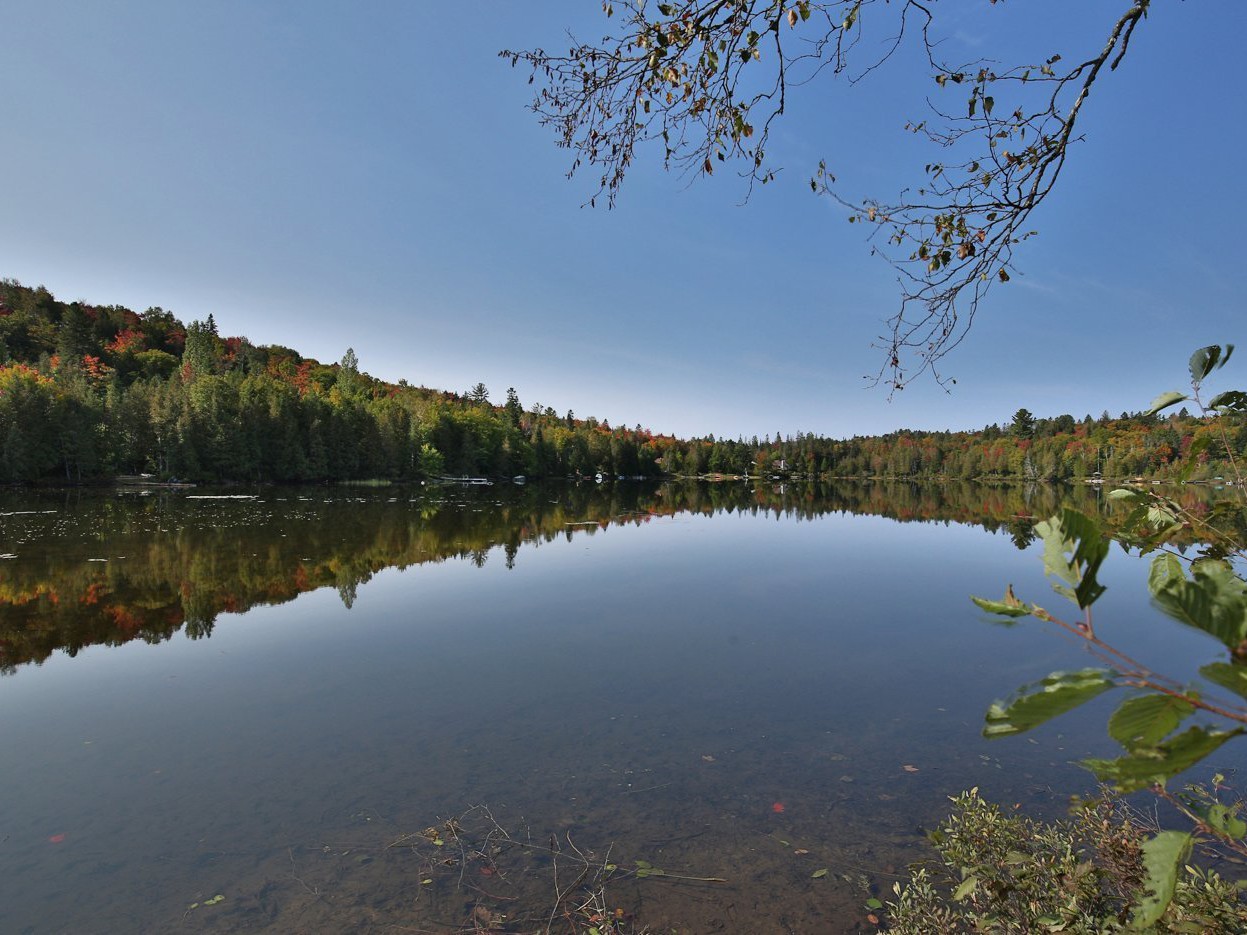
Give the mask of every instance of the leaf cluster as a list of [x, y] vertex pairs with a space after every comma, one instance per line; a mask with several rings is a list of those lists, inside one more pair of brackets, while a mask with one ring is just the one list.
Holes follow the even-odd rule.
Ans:
[[1017, 933], [1051, 932], [1094, 933], [1134, 931], [1228, 933], [1247, 928], [1247, 908], [1241, 904], [1236, 886], [1212, 872], [1187, 865], [1193, 836], [1176, 831], [1154, 835], [1131, 817], [1120, 799], [1110, 794], [1083, 804], [1070, 819], [1045, 824], [1004, 810], [980, 797], [976, 788], [954, 798], [951, 816], [931, 835], [940, 863], [914, 869], [910, 881], [894, 885], [895, 900], [887, 904], [891, 931], [905, 935], [970, 932]]
[[[1193, 559], [1166, 549], [1153, 559], [1147, 583], [1154, 605], [1174, 620], [1214, 638], [1229, 654], [1230, 662], [1214, 661], [1199, 670], [1203, 680], [1236, 696], [1232, 702], [1210, 701], [1200, 685], [1182, 685], [1154, 672], [1095, 636], [1090, 608], [1105, 590], [1095, 577], [1108, 552], [1108, 541], [1095, 521], [1071, 508], [1034, 527], [1044, 546], [1044, 565], [1056, 591], [1085, 613], [1081, 622], [1067, 624], [1036, 604], [1020, 601], [1009, 586], [1002, 601], [973, 598], [978, 607], [1012, 621], [1027, 616], [1056, 623], [1085, 640], [1089, 650], [1110, 666], [1053, 673], [1038, 683], [1020, 688], [1010, 700], [993, 704], [987, 712], [984, 736], [997, 737], [1024, 732], [1117, 687], [1141, 690], [1123, 701], [1109, 720], [1108, 732], [1126, 752], [1116, 759], [1090, 759], [1083, 763], [1101, 779], [1126, 790], [1158, 785], [1204, 759], [1247, 728], [1247, 585], [1233, 563], [1243, 558], [1245, 547], [1232, 531], [1242, 518], [1242, 503], [1228, 505], [1201, 517], [1177, 501], [1138, 487], [1113, 490], [1108, 496], [1131, 507], [1119, 536], [1144, 554], [1158, 550], [1187, 528], [1197, 528], [1208, 545]], [[1198, 348], [1189, 360], [1192, 395], [1165, 393], [1153, 403], [1151, 413], [1189, 398], [1219, 419], [1236, 412], [1239, 391], [1222, 392], [1206, 407], [1199, 396], [1204, 380], [1231, 359], [1233, 345]], [[1196, 725], [1178, 733], [1178, 727], [1198, 710], [1231, 724], [1230, 730]], [[1237, 473], [1236, 455], [1226, 439], [1226, 455]]]

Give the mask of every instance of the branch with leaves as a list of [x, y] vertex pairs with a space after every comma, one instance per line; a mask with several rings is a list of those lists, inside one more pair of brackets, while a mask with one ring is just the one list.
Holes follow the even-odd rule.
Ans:
[[[1065, 164], [1085, 102], [1104, 71], [1118, 67], [1151, 0], [1132, 0], [1108, 28], [1105, 42], [1073, 66], [1059, 66], [1059, 53], [1034, 64], [1002, 66], [987, 59], [956, 65], [939, 57], [934, 0], [670, 0], [605, 0], [602, 10], [621, 25], [595, 43], [573, 40], [566, 54], [537, 49], [499, 53], [514, 65], [526, 65], [537, 88], [531, 107], [541, 124], [555, 130], [557, 144], [574, 154], [569, 176], [586, 167], [599, 173], [589, 205], [603, 197], [612, 206], [640, 149], [652, 144], [661, 149], [663, 166], [697, 179], [725, 163], [737, 164], [749, 187], [774, 181], [778, 169], [767, 161], [767, 147], [774, 122], [786, 112], [789, 93], [826, 75], [856, 82], [885, 63], [914, 36], [939, 92], [969, 91], [963, 103], [952, 109], [929, 101], [930, 118], [906, 125], [945, 155], [925, 165], [925, 182], [893, 199], [851, 200], [840, 193], [835, 175], [822, 163], [811, 181], [812, 190], [835, 198], [850, 210], [849, 221], [874, 225], [875, 250], [897, 268], [902, 300], [878, 345], [886, 358], [873, 380], [897, 390], [927, 371], [943, 384], [937, 365], [965, 336], [992, 285], [1009, 281], [1016, 246], [1036, 232], [1028, 229], [1031, 213], [1050, 195]], [[873, 57], [862, 49], [865, 28], [890, 36]]]

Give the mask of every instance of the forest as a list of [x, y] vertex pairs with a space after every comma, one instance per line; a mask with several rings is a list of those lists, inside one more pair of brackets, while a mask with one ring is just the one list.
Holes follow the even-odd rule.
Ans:
[[401, 481], [447, 476], [524, 477], [707, 475], [825, 478], [896, 478], [1061, 481], [1130, 478], [1216, 480], [1229, 469], [1215, 455], [1228, 447], [1247, 453], [1247, 425], [1217, 425], [1184, 409], [1164, 417], [1139, 413], [1038, 417], [1021, 407], [998, 423], [971, 431], [904, 431], [842, 439], [804, 433], [744, 438], [676, 438], [534, 404], [526, 408], [512, 388], [498, 404], [481, 382], [462, 393], [378, 380], [365, 373], [349, 348], [339, 362], [325, 364], [282, 345], [257, 346], [242, 336], [220, 336], [213, 316], [186, 324], [159, 306], [138, 313], [121, 306], [58, 301], [46, 288], [0, 280], [0, 483], [91, 483], [135, 473], [202, 483]]

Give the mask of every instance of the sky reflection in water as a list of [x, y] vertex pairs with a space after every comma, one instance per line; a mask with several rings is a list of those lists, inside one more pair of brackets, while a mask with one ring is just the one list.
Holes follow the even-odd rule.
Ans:
[[[276, 931], [459, 919], [471, 901], [451, 887], [432, 905], [391, 841], [482, 803], [539, 839], [571, 832], [579, 845], [730, 881], [719, 887], [631, 881], [617, 895], [647, 922], [758, 931], [810, 931], [857, 916], [868, 884], [887, 889], [953, 793], [975, 784], [997, 800], [1050, 810], [1090, 781], [1070, 760], [1110, 752], [1100, 705], [1022, 738], [986, 743], [979, 734], [986, 704], [1053, 670], [1090, 664], [1074, 647], [1036, 624], [1009, 630], [988, 624], [966, 596], [1015, 590], [1056, 608], [1036, 553], [970, 524], [920, 523], [806, 507], [796, 513], [681, 511], [674, 496], [581, 501], [557, 487], [551, 492], [440, 492], [421, 497], [364, 496], [333, 507], [306, 502], [296, 521], [272, 490], [254, 504], [210, 504], [210, 523], [198, 523], [189, 504], [165, 505], [160, 525], [179, 531], [185, 580], [196, 580], [187, 556], [220, 567], [232, 549], [261, 551], [259, 514], [300, 543], [352, 543], [347, 520], [396, 522], [408, 547], [435, 526], [450, 559], [371, 569], [367, 582], [313, 590], [281, 603], [216, 614], [209, 638], [87, 646], [72, 659], [60, 652], [0, 679], [0, 783], [10, 803], [0, 836], [0, 929], [10, 932], [144, 930]], [[27, 523], [10, 580], [31, 582], [31, 565], [81, 567], [89, 553], [135, 554], [148, 504], [110, 505], [109, 523], [89, 497], [57, 506], [60, 526], [43, 534]], [[1130, 621], [1138, 646], [1181, 670], [1212, 658], [1208, 644], [1157, 620], [1136, 586], [1141, 569], [1117, 553], [1108, 561], [1102, 619]], [[534, 511], [539, 498], [564, 502], [566, 516]], [[331, 550], [298, 558], [319, 565], [342, 559]], [[480, 535], [482, 515], [494, 517], [496, 532]], [[186, 910], [219, 892], [223, 903]], [[112, 571], [116, 594], [134, 591]], [[616, 517], [607, 528], [571, 525]], [[810, 872], [825, 865], [833, 874], [812, 882]]]

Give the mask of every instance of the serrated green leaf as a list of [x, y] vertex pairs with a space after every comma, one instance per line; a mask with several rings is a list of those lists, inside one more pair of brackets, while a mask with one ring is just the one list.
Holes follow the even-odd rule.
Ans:
[[955, 890], [952, 897], [954, 901], [961, 902], [976, 891], [978, 883], [978, 878], [974, 876], [969, 876]]
[[1189, 399], [1188, 395], [1184, 394], [1179, 391], [1168, 391], [1161, 394], [1154, 399], [1145, 413], [1147, 415], [1153, 415], [1171, 406]]
[[1132, 927], [1137, 930], [1154, 926], [1164, 914], [1172, 899], [1176, 888], [1178, 873], [1190, 853], [1193, 836], [1188, 832], [1164, 831], [1145, 842], [1142, 847], [1145, 875], [1143, 894], [1135, 904], [1131, 920]]
[[1150, 593], [1155, 596], [1176, 583], [1186, 580], [1185, 572], [1181, 561], [1171, 554], [1163, 554], [1154, 558], [1149, 572], [1148, 585]]
[[1228, 731], [1216, 731], [1201, 727], [1192, 727], [1162, 743], [1113, 760], [1093, 759], [1084, 760], [1082, 764], [1093, 772], [1101, 781], [1112, 782], [1123, 792], [1132, 792], [1158, 783], [1163, 785], [1166, 780], [1192, 766], [1212, 753], [1231, 738], [1243, 733], [1243, 727]]
[[1232, 651], [1238, 650], [1247, 636], [1247, 584], [1224, 562], [1208, 560], [1195, 563], [1191, 568], [1191, 579], [1175, 576], [1161, 587], [1152, 591], [1155, 602], [1167, 614], [1176, 620], [1212, 635]]
[[1083, 609], [1091, 605], [1106, 589], [1095, 580], [1098, 568], [1108, 554], [1109, 543], [1093, 520], [1078, 511], [1067, 508], [1060, 513], [1036, 525], [1035, 530], [1044, 543], [1044, 563], [1046, 573], [1065, 584], [1053, 583], [1054, 590], [1074, 601]]
[[1148, 523], [1154, 528], [1159, 529], [1177, 522], [1177, 517], [1171, 508], [1163, 503], [1154, 503], [1147, 507], [1146, 516]]
[[1008, 736], [1026, 731], [1076, 707], [1113, 687], [1117, 673], [1110, 669], [1088, 668], [1075, 672], [1055, 672], [1036, 684], [1023, 687], [1010, 702], [992, 704], [986, 715], [983, 736], [990, 738]]
[[1159, 693], [1155, 693], [1126, 699], [1109, 719], [1108, 733], [1128, 750], [1134, 751], [1143, 748], [1152, 748], [1175, 730], [1182, 721], [1196, 710], [1188, 700]]
[[1223, 662], [1214, 662], [1201, 667], [1200, 674], [1209, 681], [1233, 692], [1241, 697], [1247, 699], [1247, 669], [1241, 666]]
[[1192, 355], [1189, 361], [1189, 369], [1193, 383], [1199, 383], [1213, 371], [1221, 357], [1222, 349], [1217, 344], [1197, 349]]

